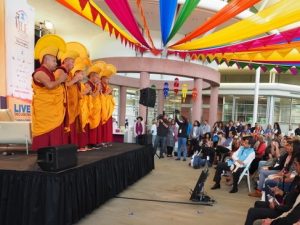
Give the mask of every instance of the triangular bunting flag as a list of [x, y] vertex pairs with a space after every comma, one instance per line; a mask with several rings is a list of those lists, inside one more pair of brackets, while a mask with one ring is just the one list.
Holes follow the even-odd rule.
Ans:
[[282, 70], [281, 69], [279, 66], [275, 66], [277, 67], [274, 67], [277, 72], [280, 73], [281, 73]]
[[265, 65], [265, 66], [268, 70], [269, 71], [273, 69], [274, 67], [274, 65]]
[[290, 66], [280, 66], [282, 72], [285, 72], [289, 70]]
[[230, 67], [234, 65], [236, 63], [233, 61], [229, 61], [228, 64]]
[[115, 37], [117, 40], [119, 36], [119, 34], [120, 34], [118, 30], [114, 29]]
[[263, 72], [267, 72], [267, 70], [268, 70], [266, 66], [262, 65], [260, 67]]
[[272, 53], [272, 51], [263, 51], [259, 53], [265, 58], [263, 59], [268, 59], [268, 58]]
[[244, 69], [248, 64], [249, 63], [245, 63], [239, 62], [239, 64], [240, 68]]
[[261, 66], [258, 64], [252, 64], [252, 66], [255, 70]]
[[90, 0], [79, 0], [80, 6], [82, 10], [84, 9], [86, 5], [89, 1]]
[[104, 16], [100, 14], [99, 13], [101, 22], [102, 30], [104, 30], [107, 23], [107, 21], [104, 17]]
[[109, 34], [111, 35], [113, 31], [114, 28], [113, 27], [109, 22], [108, 24]]
[[94, 22], [99, 14], [98, 10], [92, 5], [89, 3], [90, 5], [91, 12], [93, 19]]
[[277, 50], [278, 54], [280, 54], [283, 58], [287, 55], [292, 51], [292, 48], [287, 48], [289, 49], [283, 49]]
[[292, 67], [291, 66], [290, 71], [292, 75], [297, 75], [298, 73], [297, 67]]

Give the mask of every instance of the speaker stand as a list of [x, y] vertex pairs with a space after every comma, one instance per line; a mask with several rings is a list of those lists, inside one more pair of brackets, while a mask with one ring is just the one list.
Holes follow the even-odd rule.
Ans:
[[204, 169], [202, 171], [196, 184], [193, 191], [192, 189], [191, 192], [190, 200], [197, 203], [197, 204], [204, 205], [212, 206], [215, 202], [215, 200], [205, 194], [204, 188], [205, 182], [208, 176], [208, 166], [206, 165]]
[[[146, 111], [145, 126], [145, 132], [144, 139], [144, 143], [147, 143], [147, 140], [148, 136], [147, 138], [148, 131], [147, 127], [148, 119], [148, 106], [146, 106]], [[154, 157], [155, 155], [159, 158], [157, 159], [160, 159], [160, 157], [155, 150], [155, 154]], [[152, 147], [153, 149], [153, 146]]]

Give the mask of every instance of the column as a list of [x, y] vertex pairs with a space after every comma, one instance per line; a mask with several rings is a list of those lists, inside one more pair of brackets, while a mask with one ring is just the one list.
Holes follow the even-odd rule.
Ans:
[[269, 103], [268, 109], [269, 107], [268, 114], [268, 124], [269, 124], [273, 125], [273, 121], [274, 109], [274, 96], [269, 96], [269, 98], [268, 105]]
[[[141, 89], [145, 88], [150, 87], [150, 74], [147, 72], [141, 72], [140, 75], [140, 79], [139, 83], [140, 85], [140, 89]], [[143, 117], [144, 121], [146, 121], [146, 107], [140, 104], [139, 107], [139, 116]]]
[[197, 99], [193, 102], [192, 109], [192, 123], [195, 120], [201, 121], [202, 117], [202, 92], [203, 80], [198, 78], [195, 78], [194, 81], [194, 87], [197, 89], [198, 93]]
[[215, 86], [212, 86], [211, 89], [210, 101], [209, 118], [209, 126], [210, 124], [211, 128], [218, 119], [218, 97], [219, 87]]
[[127, 87], [123, 86], [120, 86], [120, 90], [119, 101], [120, 101], [119, 106], [119, 126], [125, 126], [126, 109], [126, 101], [127, 91]]
[[1, 61], [0, 68], [0, 110], [1, 108], [5, 108], [7, 107], [6, 102], [6, 64], [5, 45], [5, 14], [4, 1], [0, 1], [0, 63]]
[[164, 97], [163, 90], [157, 90], [157, 102], [158, 100], [157, 104], [158, 102], [157, 107], [158, 105], [157, 114], [159, 115], [163, 113], [164, 109]]
[[254, 100], [253, 117], [252, 126], [254, 126], [257, 121], [258, 105], [259, 90], [260, 76], [260, 72], [261, 70], [259, 66], [256, 70], [255, 83], [255, 87]]
[[236, 115], [236, 98], [237, 97], [233, 96], [232, 110], [232, 114], [231, 119], [233, 121], [235, 121], [236, 117], [235, 119]]

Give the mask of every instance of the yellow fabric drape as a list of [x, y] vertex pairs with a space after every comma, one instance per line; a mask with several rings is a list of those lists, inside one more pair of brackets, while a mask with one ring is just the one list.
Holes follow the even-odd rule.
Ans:
[[54, 89], [49, 90], [44, 87], [37, 86], [33, 81], [32, 86], [33, 90], [32, 109], [32, 133], [33, 137], [41, 135], [51, 131], [59, 126], [63, 123], [65, 114], [65, 109], [64, 104], [65, 100], [64, 89], [61, 85]]
[[172, 49], [183, 50], [191, 50], [195, 49], [206, 48], [228, 44], [234, 42], [238, 42], [264, 33], [296, 22], [300, 21], [300, 0], [281, 0], [281, 1], [250, 17], [234, 24], [221, 30], [211, 34], [204, 37], [187, 43], [172, 47]]

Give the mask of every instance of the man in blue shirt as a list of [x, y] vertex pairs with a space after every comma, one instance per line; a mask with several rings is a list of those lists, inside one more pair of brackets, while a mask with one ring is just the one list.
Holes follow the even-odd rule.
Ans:
[[231, 159], [225, 162], [219, 162], [217, 166], [214, 178], [215, 183], [213, 187], [211, 188], [212, 190], [221, 188], [220, 187], [221, 175], [223, 171], [232, 171], [233, 179], [233, 186], [230, 192], [228, 193], [236, 193], [238, 190], [237, 184], [241, 173], [242, 173], [244, 169], [248, 164], [252, 162], [255, 157], [255, 153], [253, 148], [252, 148], [250, 143], [251, 143], [252, 136], [245, 136], [243, 137], [242, 138], [241, 147], [235, 152], [233, 154]]

